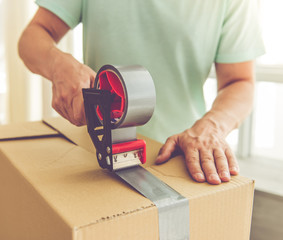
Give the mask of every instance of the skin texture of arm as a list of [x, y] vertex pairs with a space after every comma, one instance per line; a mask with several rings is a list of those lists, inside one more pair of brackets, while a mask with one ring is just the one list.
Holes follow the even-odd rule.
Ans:
[[239, 125], [252, 109], [254, 89], [253, 61], [231, 64], [216, 63], [216, 69], [218, 85], [218, 93], [216, 98], [210, 111], [209, 111], [190, 128], [179, 134], [174, 135], [168, 138], [166, 142], [160, 150], [156, 163], [159, 164], [168, 160], [173, 152], [181, 150], [184, 153], [187, 167], [189, 172], [194, 179], [199, 182], [207, 181], [212, 184], [219, 184], [230, 180], [230, 175], [237, 175], [239, 171], [239, 167], [236, 159], [225, 140], [226, 136], [234, 129], [238, 127]]
[[88, 88], [93, 85], [96, 73], [89, 67], [79, 62], [72, 56], [59, 50], [56, 45], [64, 35], [68, 32], [69, 28], [61, 19], [49, 11], [43, 8], [39, 8], [37, 12], [23, 33], [18, 43], [19, 54], [27, 67], [34, 73], [39, 74], [48, 79], [52, 82], [52, 89], [53, 93], [52, 98], [52, 107], [61, 115], [72, 123], [78, 126], [86, 124], [83, 103], [82, 88]]

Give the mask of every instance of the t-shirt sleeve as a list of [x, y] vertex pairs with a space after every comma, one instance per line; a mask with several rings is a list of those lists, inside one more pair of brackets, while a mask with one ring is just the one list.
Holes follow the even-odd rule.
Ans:
[[46, 9], [50, 11], [56, 15], [63, 21], [72, 29], [78, 25], [81, 21], [82, 5], [82, 1], [84, 0], [37, 0], [35, 1], [37, 5]]
[[259, 0], [228, 0], [227, 3], [222, 30], [218, 47], [218, 50], [216, 55], [215, 62], [222, 63], [229, 63], [242, 62], [252, 60], [259, 56], [264, 54], [265, 52], [264, 46], [261, 35], [261, 31], [259, 21]]

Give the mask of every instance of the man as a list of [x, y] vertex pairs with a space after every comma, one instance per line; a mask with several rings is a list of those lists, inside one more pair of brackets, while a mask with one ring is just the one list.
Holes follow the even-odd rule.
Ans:
[[[199, 182], [207, 181], [212, 184], [219, 184], [230, 180], [230, 175], [238, 174], [239, 168], [235, 158], [225, 139], [228, 133], [239, 125], [251, 109], [254, 89], [253, 60], [264, 52], [257, 20], [258, 0], [194, 0], [172, 1], [144, 0], [146, 1], [130, 0], [117, 1], [113, 0], [71, 0], [36, 0], [40, 7], [32, 20], [25, 30], [19, 42], [19, 54], [29, 69], [33, 72], [42, 75], [53, 82], [53, 95], [52, 106], [56, 111], [75, 125], [84, 125], [85, 121], [81, 89], [92, 86], [96, 72], [103, 64], [126, 65], [139, 64], [148, 69], [154, 80], [157, 93], [157, 106], [152, 120], [145, 126], [139, 129], [140, 133], [161, 141], [169, 137], [161, 149], [156, 162], [162, 163], [168, 160], [174, 151], [183, 150], [187, 167], [193, 179]], [[72, 28], [83, 22], [84, 65], [75, 60], [72, 56], [57, 49], [55, 44]], [[202, 87], [214, 62], [215, 64], [218, 86], [218, 93], [211, 110], [205, 113], [205, 108]]]

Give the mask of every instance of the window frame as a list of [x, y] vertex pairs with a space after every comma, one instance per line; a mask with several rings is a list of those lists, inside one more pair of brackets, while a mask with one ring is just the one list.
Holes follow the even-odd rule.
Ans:
[[[238, 137], [237, 147], [235, 151], [236, 156], [242, 159], [250, 158], [256, 156], [252, 156], [252, 147], [254, 128], [253, 124], [254, 114], [253, 110], [250, 115], [245, 119], [239, 128]], [[255, 74], [256, 82], [264, 82], [283, 83], [283, 65], [269, 65], [256, 62], [255, 65]], [[208, 78], [216, 79], [215, 67], [213, 66], [209, 75]]]

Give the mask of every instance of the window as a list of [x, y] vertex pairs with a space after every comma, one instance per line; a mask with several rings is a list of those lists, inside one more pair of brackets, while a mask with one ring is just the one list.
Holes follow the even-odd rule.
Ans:
[[[283, 33], [282, 29], [283, 17], [282, 13], [283, 7], [283, 2], [275, 0], [261, 0], [261, 14], [260, 18], [262, 25], [262, 33], [266, 48], [266, 54], [257, 60], [256, 67], [256, 78], [257, 78], [254, 110], [250, 117], [246, 120], [241, 128], [232, 132], [227, 138], [228, 142], [240, 157], [248, 157], [252, 156], [273, 159], [283, 160], [283, 145], [282, 141], [283, 137], [283, 54]], [[216, 88], [216, 82], [213, 78], [208, 80], [204, 87], [204, 91], [208, 95], [206, 99], [208, 108], [210, 108], [212, 102], [215, 96]]]
[[[283, 35], [282, 27], [283, 19], [282, 11], [283, 9], [283, 2], [276, 0], [261, 0], [261, 19], [262, 31], [265, 44], [267, 53], [262, 57], [260, 58], [258, 62], [263, 65], [271, 66], [271, 65], [279, 67], [281, 66], [281, 70], [283, 66]], [[280, 80], [283, 81], [283, 79]]]
[[[51, 107], [51, 100], [52, 96], [51, 85], [49, 81], [44, 80], [40, 77], [30, 73], [19, 58], [17, 50], [17, 42], [22, 32], [36, 11], [38, 6], [33, 1], [27, 0], [16, 0], [12, 1], [6, 0], [0, 0], [0, 124], [23, 121], [29, 121], [40, 120], [43, 116], [48, 117], [56, 115], [55, 111]], [[64, 51], [73, 53], [78, 60], [82, 59], [81, 48], [77, 46], [82, 44], [75, 41], [81, 41], [81, 25], [76, 30], [69, 33], [60, 44], [60, 48]], [[72, 40], [75, 34], [80, 34], [76, 40]], [[14, 8], [16, 4], [18, 7]]]
[[282, 13], [283, 7], [283, 2], [275, 0], [261, 0], [261, 16], [263, 36], [266, 48], [266, 54], [257, 61], [257, 83], [255, 105], [255, 109], [252, 118], [252, 141], [250, 154], [254, 156], [259, 156], [281, 160], [283, 161], [283, 143], [282, 145], [283, 131], [282, 123], [283, 121], [283, 33], [282, 29], [283, 17]]
[[283, 160], [283, 146], [282, 142], [283, 132], [283, 83], [267, 82], [263, 81], [257, 83], [256, 104], [253, 116], [253, 137], [251, 153], [252, 155], [265, 157], [279, 159]]

